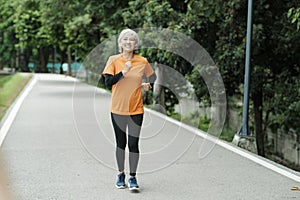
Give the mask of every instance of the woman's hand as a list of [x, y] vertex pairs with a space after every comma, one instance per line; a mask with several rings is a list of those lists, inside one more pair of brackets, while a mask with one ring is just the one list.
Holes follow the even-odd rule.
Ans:
[[123, 75], [127, 73], [129, 70], [130, 72], [131, 67], [132, 69], [132, 65], [131, 61], [127, 61], [125, 64], [124, 70], [122, 70]]
[[142, 87], [143, 87], [145, 91], [149, 91], [152, 87], [151, 87], [150, 83], [142, 83]]

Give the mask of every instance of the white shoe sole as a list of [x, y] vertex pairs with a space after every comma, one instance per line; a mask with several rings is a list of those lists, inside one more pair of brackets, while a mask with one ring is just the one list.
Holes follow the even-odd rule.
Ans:
[[125, 189], [126, 188], [126, 184], [125, 186], [120, 186], [114, 185], [117, 187], [115, 188], [121, 189]]
[[140, 188], [134, 187], [130, 188], [129, 186], [129, 190], [132, 191], [139, 191]]

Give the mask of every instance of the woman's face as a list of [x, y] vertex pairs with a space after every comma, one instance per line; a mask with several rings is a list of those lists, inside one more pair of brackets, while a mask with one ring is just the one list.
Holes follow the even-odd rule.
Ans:
[[121, 40], [121, 46], [123, 50], [123, 52], [133, 52], [136, 44], [135, 36], [134, 38], [133, 34], [129, 33], [128, 33], [126, 34], [125, 34], [123, 38]]

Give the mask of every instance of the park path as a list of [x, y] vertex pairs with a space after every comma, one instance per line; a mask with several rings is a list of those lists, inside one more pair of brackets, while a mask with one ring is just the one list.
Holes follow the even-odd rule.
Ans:
[[35, 74], [30, 83], [32, 88], [24, 99], [7, 133], [1, 148], [4, 164], [9, 181], [9, 187], [16, 199], [25, 200], [111, 200], [115, 199], [164, 200], [197, 200], [272, 200], [300, 199], [300, 191], [292, 191], [291, 187], [300, 185], [300, 177], [298, 173], [240, 149], [228, 143], [212, 139], [204, 134], [159, 114], [146, 110], [140, 143], [141, 155], [138, 178], [142, 190], [138, 193], [132, 193], [127, 189], [119, 190], [114, 187], [115, 179], [114, 140], [110, 121], [109, 110], [110, 94], [104, 90], [76, 81], [72, 78], [63, 75], [43, 74]]

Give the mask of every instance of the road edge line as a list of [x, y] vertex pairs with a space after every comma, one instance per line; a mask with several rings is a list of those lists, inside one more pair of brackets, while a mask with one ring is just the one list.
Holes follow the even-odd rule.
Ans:
[[[201, 130], [183, 123], [167, 116], [154, 110], [148, 109], [150, 108], [145, 108], [146, 111], [160, 117], [164, 118], [170, 122], [175, 124], [189, 131], [194, 133], [200, 137], [204, 139], [206, 139], [230, 151], [248, 159], [260, 165], [277, 173], [295, 181], [300, 183], [300, 176], [294, 174], [299, 172], [292, 173], [293, 170], [288, 168], [289, 169], [283, 169], [287, 167], [284, 166], [280, 167], [275, 165], [281, 165], [270, 160], [266, 161], [265, 158], [264, 158], [240, 148], [241, 147], [234, 146], [230, 143], [228, 143]], [[271, 163], [274, 162], [274, 164]]]
[[[193, 133], [204, 139], [206, 139], [230, 151], [248, 159], [255, 163], [260, 165], [281, 175], [300, 183], [300, 176], [296, 174], [297, 172], [271, 160], [263, 160], [267, 158], [264, 158], [250, 152], [230, 143], [228, 143], [218, 138], [208, 134], [208, 133], [194, 127], [188, 125], [180, 121], [174, 119], [166, 115], [159, 112], [146, 107], [144, 107], [145, 111], [146, 111], [164, 119]], [[101, 88], [96, 87], [96, 89], [102, 90], [100, 91], [104, 93], [108, 92]]]
[[29, 93], [30, 92], [37, 81], [36, 75], [34, 73], [33, 76], [30, 81], [25, 87], [21, 93], [17, 98], [8, 111], [8, 115], [3, 118], [4, 122], [3, 122], [1, 127], [0, 128], [0, 147], [1, 147], [10, 128], [21, 106], [24, 100]]

